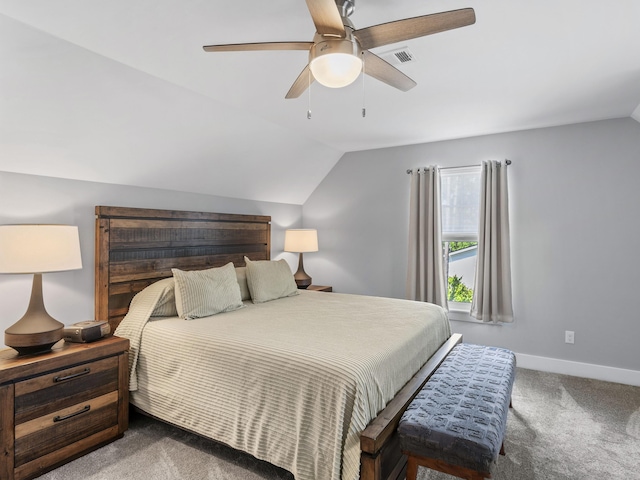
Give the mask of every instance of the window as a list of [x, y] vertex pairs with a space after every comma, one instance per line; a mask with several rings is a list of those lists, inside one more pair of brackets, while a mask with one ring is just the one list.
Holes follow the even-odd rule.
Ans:
[[481, 170], [479, 166], [445, 169], [441, 170], [442, 235], [445, 274], [448, 286], [448, 301], [450, 310], [469, 312], [473, 293], [476, 266], [478, 233]]

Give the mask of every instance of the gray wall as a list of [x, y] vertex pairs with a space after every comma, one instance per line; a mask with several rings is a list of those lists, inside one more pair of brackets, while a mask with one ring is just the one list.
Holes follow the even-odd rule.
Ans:
[[[431, 165], [452, 166], [476, 164], [485, 159], [511, 159], [514, 163], [509, 168], [515, 323], [500, 327], [453, 320], [453, 329], [464, 334], [466, 341], [507, 347], [523, 354], [640, 371], [639, 339], [640, 323], [636, 300], [639, 288], [635, 280], [640, 269], [640, 256], [636, 243], [640, 237], [640, 125], [631, 118], [606, 121], [346, 154], [313, 193], [303, 208], [304, 227], [318, 227], [320, 252], [305, 255], [305, 268], [317, 284], [333, 285], [335, 291], [403, 298], [406, 270], [409, 191], [408, 168]], [[564, 330], [575, 330], [575, 345], [564, 344]]]
[[[94, 314], [94, 206], [101, 205], [232, 213], [272, 215], [272, 258], [285, 258], [293, 269], [297, 264], [297, 258], [294, 254], [281, 252], [284, 241], [284, 230], [289, 227], [301, 227], [302, 206], [297, 205], [263, 202], [147, 188], [133, 187], [0, 172], [0, 224], [25, 223], [57, 223], [79, 225], [83, 268], [76, 271], [43, 274], [43, 292], [46, 308], [51, 315], [66, 324], [92, 319]], [[0, 333], [20, 318], [26, 310], [31, 289], [32, 275], [0, 275]]]
[[[305, 268], [316, 284], [333, 285], [336, 291], [403, 298], [405, 285], [409, 180], [405, 169], [432, 164], [447, 166], [474, 164], [484, 159], [513, 159], [509, 170], [511, 205], [515, 323], [501, 327], [453, 320], [453, 329], [464, 334], [466, 341], [504, 346], [526, 355], [580, 362], [640, 372], [640, 358], [637, 347], [640, 329], [635, 278], [640, 270], [640, 256], [634, 241], [640, 237], [640, 223], [636, 219], [640, 205], [640, 125], [631, 118], [346, 154], [303, 206], [292, 205], [0, 172], [0, 224], [37, 222], [77, 224], [80, 228], [84, 269], [44, 275], [45, 304], [52, 315], [67, 324], [93, 318], [93, 273], [94, 205], [109, 205], [272, 215], [272, 258], [285, 258], [295, 271], [297, 256], [282, 252], [284, 229], [291, 227], [315, 227], [319, 229], [320, 252], [305, 254]], [[29, 275], [0, 275], [0, 332], [17, 320], [25, 311], [31, 286]], [[564, 344], [564, 330], [575, 330], [576, 345]]]

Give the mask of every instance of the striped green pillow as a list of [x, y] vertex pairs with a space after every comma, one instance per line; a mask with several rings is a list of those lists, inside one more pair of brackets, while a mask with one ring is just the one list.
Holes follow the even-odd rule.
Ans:
[[299, 294], [293, 275], [287, 262], [283, 259], [276, 261], [252, 261], [246, 257], [244, 257], [246, 265], [247, 282], [253, 303], [261, 303], [276, 299], [295, 295]]
[[175, 291], [177, 312], [179, 317], [189, 320], [235, 310], [243, 307], [240, 290], [233, 263], [231, 262], [222, 267], [196, 271], [184, 271], [177, 269], [172, 269], [176, 286]]

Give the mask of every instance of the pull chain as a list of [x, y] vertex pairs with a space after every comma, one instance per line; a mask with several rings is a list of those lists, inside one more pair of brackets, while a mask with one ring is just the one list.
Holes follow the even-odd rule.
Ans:
[[308, 106], [307, 117], [310, 121], [311, 117], [311, 71], [312, 70], [308, 69]]
[[365, 98], [365, 61], [364, 52], [362, 52], [362, 118], [366, 117]]

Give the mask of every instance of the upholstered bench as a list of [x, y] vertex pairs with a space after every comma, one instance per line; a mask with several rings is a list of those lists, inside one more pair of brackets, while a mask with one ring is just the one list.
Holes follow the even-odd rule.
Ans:
[[508, 410], [511, 405], [511, 394], [515, 376], [515, 355], [507, 349], [461, 343], [454, 348], [410, 404], [400, 421], [398, 428], [399, 440], [404, 454], [408, 457], [406, 480], [416, 480], [418, 465], [470, 480], [491, 478], [491, 472], [499, 453], [504, 454], [503, 442], [506, 426]]

